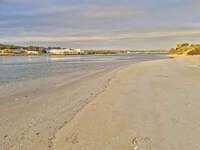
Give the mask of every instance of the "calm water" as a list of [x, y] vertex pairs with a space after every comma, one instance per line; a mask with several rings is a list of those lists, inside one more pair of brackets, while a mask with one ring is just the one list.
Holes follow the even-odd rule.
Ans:
[[40, 78], [44, 78], [53, 76], [58, 75], [68, 75], [66, 74], [82, 71], [98, 70], [100, 69], [132, 63], [157, 59], [163, 59], [165, 55], [161, 54], [131, 54], [129, 55], [94, 55], [72, 56], [28, 56], [4, 57], [0, 57], [0, 86], [11, 83], [23, 81]]
[[133, 54], [131, 55], [94, 55], [72, 56], [32, 56], [28, 57], [26, 56], [4, 57], [0, 57], [0, 106], [3, 106], [5, 104], [15, 103], [28, 97], [34, 97], [43, 93], [45, 93], [72, 81], [80, 78], [86, 75], [100, 71], [103, 69], [112, 69], [123, 65], [135, 63], [145, 61], [159, 59], [163, 59], [166, 57], [162, 54]]

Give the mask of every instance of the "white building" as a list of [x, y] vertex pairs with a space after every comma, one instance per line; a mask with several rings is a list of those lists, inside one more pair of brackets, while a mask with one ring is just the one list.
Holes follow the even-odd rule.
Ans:
[[27, 51], [27, 54], [39, 54], [39, 52], [37, 51]]

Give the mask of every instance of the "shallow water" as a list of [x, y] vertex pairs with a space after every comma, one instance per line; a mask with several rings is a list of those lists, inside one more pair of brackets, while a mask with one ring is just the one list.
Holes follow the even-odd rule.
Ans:
[[106, 67], [110, 67], [116, 65], [124, 64], [128, 63], [132, 63], [149, 60], [158, 59], [164, 58], [162, 54], [133, 54], [131, 55], [94, 55], [72, 56], [28, 56], [4, 57], [0, 57], [0, 85], [11, 82], [21, 81], [33, 79], [37, 78], [46, 77], [62, 74], [65, 74], [80, 71], [86, 70], [101, 69]]
[[131, 54], [129, 55], [93, 55], [71, 56], [26, 56], [4, 57], [0, 57], [0, 102], [8, 101], [8, 97], [11, 99], [12, 94], [14, 99], [17, 96], [14, 96], [15, 93], [24, 92], [28, 89], [33, 93], [37, 91], [41, 92], [44, 90], [54, 86], [59, 82], [62, 83], [62, 76], [64, 80], [72, 79], [76, 77], [81, 77], [81, 76], [89, 74], [89, 72], [93, 72], [105, 69], [116, 67], [123, 65], [135, 63], [145, 61], [159, 59], [163, 59], [166, 57], [162, 54]]

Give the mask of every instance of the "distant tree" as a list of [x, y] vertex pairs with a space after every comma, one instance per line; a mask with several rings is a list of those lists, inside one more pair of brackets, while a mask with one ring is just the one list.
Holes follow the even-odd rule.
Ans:
[[190, 45], [188, 43], [184, 43], [180, 45], [182, 46], [180, 47], [186, 47]]
[[197, 49], [194, 49], [187, 53], [189, 55], [200, 55], [200, 48], [195, 48]]
[[179, 43], [176, 44], [176, 49], [180, 48], [181, 46], [181, 44]]

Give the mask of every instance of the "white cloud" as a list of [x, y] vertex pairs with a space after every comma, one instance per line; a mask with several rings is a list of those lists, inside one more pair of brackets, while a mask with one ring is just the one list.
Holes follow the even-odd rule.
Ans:
[[191, 31], [173, 32], [166, 32], [168, 33], [162, 32], [143, 33], [127, 34], [118, 34], [107, 36], [50, 36], [52, 37], [46, 36], [24, 36], [18, 37], [20, 36], [14, 37], [15, 36], [9, 37], [0, 37], [0, 42], [9, 42], [7, 41], [14, 42], [26, 42], [30, 41], [49, 42], [80, 42], [97, 41], [116, 40], [135, 39], [155, 39], [166, 38], [179, 37], [183, 37], [200, 36], [200, 30], [196, 30], [198, 31]]
[[[109, 41], [117, 41], [119, 44], [131, 40], [141, 40], [145, 39], [158, 41], [162, 40], [164, 42], [168, 37], [175, 41], [181, 38], [196, 37], [200, 36], [200, 32], [198, 14], [200, 10], [198, 6], [200, 4], [198, 0], [167, 0], [165, 1], [149, 0], [148, 4], [146, 0], [136, 0], [132, 1], [126, 0], [108, 0], [110, 1], [102, 0], [97, 1], [89, 0], [78, 1], [65, 0], [19, 0], [0, 0], [0, 12], [0, 42], [27, 42], [31, 41], [46, 42], [67, 42], [88, 44], [97, 42], [101, 43]], [[139, 44], [143, 45], [142, 42]], [[107, 5], [109, 3], [112, 5]]]
[[106, 20], [119, 19], [135, 17], [141, 14], [137, 11], [130, 8], [125, 8], [109, 7], [98, 7], [92, 6], [94, 7], [89, 7], [85, 10], [84, 15], [84, 16], [90, 20]]

